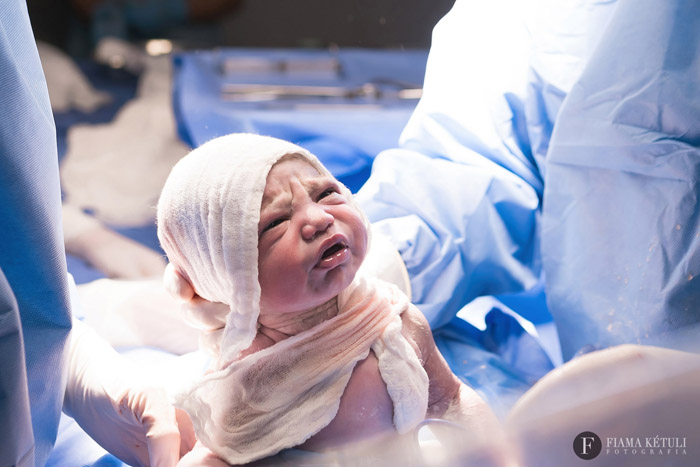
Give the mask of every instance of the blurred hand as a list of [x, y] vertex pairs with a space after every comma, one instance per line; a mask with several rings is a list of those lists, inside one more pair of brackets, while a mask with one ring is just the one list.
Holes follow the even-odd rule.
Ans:
[[175, 409], [169, 402], [165, 389], [148, 382], [145, 375], [138, 374], [136, 368], [129, 364], [110, 346], [85, 324], [75, 321], [69, 349], [68, 378], [64, 402], [64, 411], [74, 418], [85, 431], [104, 448], [127, 464], [137, 466], [175, 466], [180, 458], [192, 449], [196, 440], [192, 424], [185, 411]]
[[97, 433], [93, 431], [89, 433], [98, 443], [108, 451], [131, 465], [156, 466], [174, 466], [193, 447], [195, 440], [192, 424], [187, 413], [168, 404], [166, 390], [154, 387], [131, 387], [122, 392], [116, 400], [111, 401], [112, 411], [106, 404], [100, 412], [100, 428]]

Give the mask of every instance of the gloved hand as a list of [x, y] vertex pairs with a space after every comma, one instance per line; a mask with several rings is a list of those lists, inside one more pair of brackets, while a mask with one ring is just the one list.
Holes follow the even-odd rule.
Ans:
[[81, 305], [81, 320], [93, 329], [113, 347], [155, 347], [176, 355], [181, 355], [197, 350], [199, 333], [177, 316], [174, 310], [180, 310], [180, 303], [171, 296], [162, 286], [162, 278], [142, 280], [117, 280], [105, 278], [78, 285], [76, 295]]
[[168, 401], [166, 391], [148, 381], [147, 375], [141, 374], [83, 322], [75, 321], [69, 348], [68, 379], [64, 401], [64, 411], [75, 419], [84, 430], [104, 448], [126, 463], [136, 466], [175, 466], [180, 458], [194, 447], [195, 439], [192, 423], [185, 412], [174, 408]]
[[214, 357], [218, 357], [221, 339], [226, 322], [226, 318], [230, 310], [229, 306], [225, 304], [206, 300], [198, 296], [189, 281], [182, 276], [172, 264], [168, 264], [165, 269], [163, 280], [164, 287], [171, 295], [182, 303], [182, 310], [184, 314], [184, 318], [187, 323], [200, 331], [199, 340], [199, 348]]

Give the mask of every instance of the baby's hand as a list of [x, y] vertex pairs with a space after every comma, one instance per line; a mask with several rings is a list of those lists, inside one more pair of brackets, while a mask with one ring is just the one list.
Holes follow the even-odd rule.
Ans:
[[173, 265], [170, 262], [165, 268], [163, 275], [163, 284], [166, 290], [175, 298], [183, 302], [189, 302], [196, 295], [194, 289], [189, 282], [183, 275], [179, 273]]
[[182, 303], [181, 308], [184, 313], [184, 318], [187, 323], [200, 331], [199, 343], [200, 348], [215, 356], [218, 355], [221, 336], [226, 323], [226, 318], [230, 310], [229, 306], [222, 303], [208, 301], [197, 295], [191, 284], [172, 264], [168, 264], [165, 269], [163, 277], [164, 288], [175, 298]]
[[229, 467], [229, 464], [219, 458], [201, 443], [197, 442], [195, 446], [191, 451], [181, 458], [177, 465], [179, 467]]

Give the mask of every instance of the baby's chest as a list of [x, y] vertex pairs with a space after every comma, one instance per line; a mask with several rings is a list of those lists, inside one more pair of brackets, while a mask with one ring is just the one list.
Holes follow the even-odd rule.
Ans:
[[383, 425], [387, 424], [393, 427], [393, 403], [387, 391], [387, 387], [380, 374], [377, 359], [371, 351], [367, 358], [357, 364], [342, 397], [338, 413], [336, 419], [340, 418], [349, 423], [353, 422], [379, 424]]
[[384, 433], [394, 430], [393, 417], [393, 403], [387, 391], [386, 385], [380, 375], [377, 359], [371, 351], [367, 358], [356, 365], [341, 399], [338, 411], [331, 423], [307, 441], [307, 448], [311, 449], [326, 448], [353, 441], [358, 441], [380, 433]]

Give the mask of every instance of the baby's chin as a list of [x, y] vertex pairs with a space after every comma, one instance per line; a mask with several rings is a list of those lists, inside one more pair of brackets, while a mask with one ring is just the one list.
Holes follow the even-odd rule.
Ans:
[[[326, 280], [328, 289], [327, 294], [325, 294], [327, 300], [336, 296], [348, 287], [354, 281], [361, 262], [353, 262], [339, 267], [327, 273]], [[326, 300], [321, 300], [319, 301], [323, 302]]]
[[323, 277], [316, 277], [314, 281], [307, 284], [307, 291], [296, 296], [292, 295], [286, 296], [279, 295], [266, 299], [264, 290], [260, 302], [260, 315], [266, 315], [304, 312], [324, 305], [335, 298], [353, 282], [362, 260], [323, 272]]

